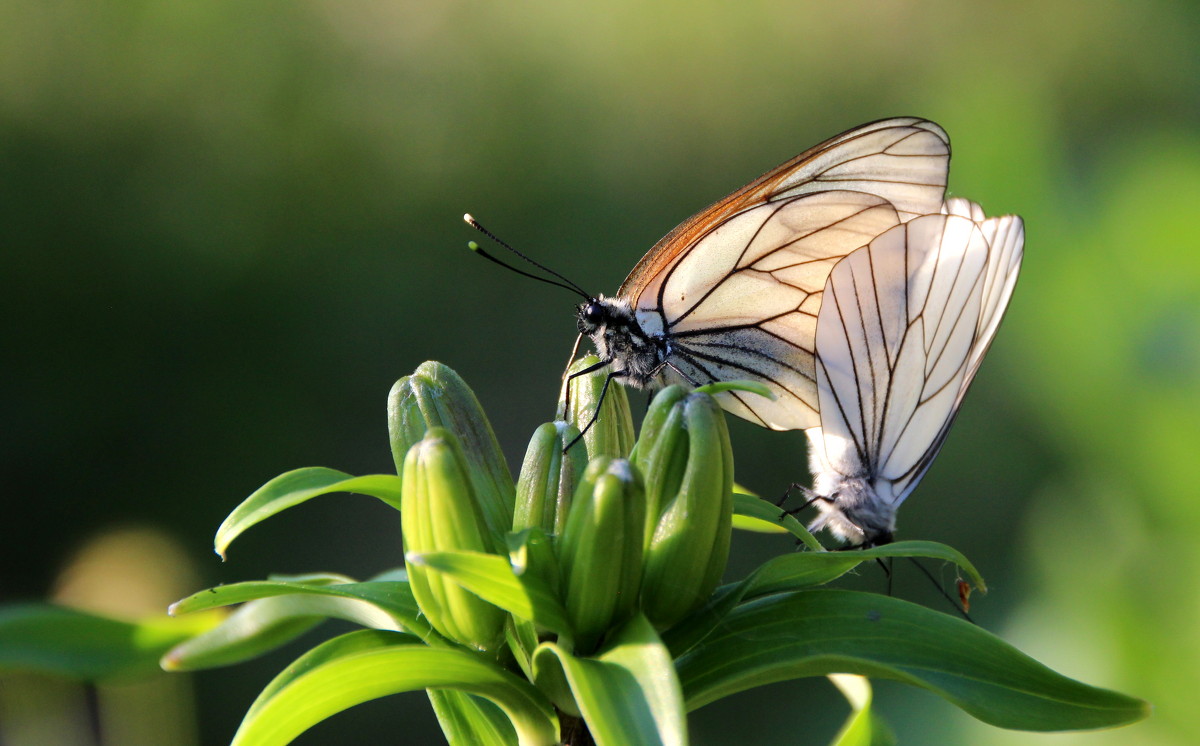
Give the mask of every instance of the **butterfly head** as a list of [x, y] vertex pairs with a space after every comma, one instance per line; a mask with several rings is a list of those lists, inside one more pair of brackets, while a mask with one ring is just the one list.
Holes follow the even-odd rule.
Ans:
[[581, 334], [591, 337], [604, 327], [612, 320], [614, 315], [610, 303], [598, 298], [592, 298], [578, 306], [577, 313], [578, 327]]
[[591, 339], [600, 358], [612, 364], [614, 372], [620, 373], [626, 382], [638, 387], [643, 387], [650, 383], [661, 370], [666, 353], [666, 342], [645, 332], [628, 301], [622, 299], [600, 296], [589, 300], [577, 306], [577, 321], [579, 332]]

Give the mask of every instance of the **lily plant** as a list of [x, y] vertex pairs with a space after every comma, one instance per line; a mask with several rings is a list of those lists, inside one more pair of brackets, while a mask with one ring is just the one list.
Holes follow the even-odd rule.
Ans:
[[[987, 589], [971, 562], [949, 546], [927, 541], [902, 541], [865, 550], [827, 551], [791, 514], [737, 487], [725, 415], [710, 394], [730, 386], [765, 395], [752, 384], [722, 384], [690, 391], [672, 385], [656, 394], [636, 435], [624, 389], [604, 386], [604, 374], [579, 376], [557, 420], [536, 428], [515, 481], [508, 470], [489, 421], [469, 387], [449, 367], [430, 361], [396, 383], [388, 398], [388, 423], [396, 473], [356, 476], [326, 468], [299, 468], [269, 481], [234, 509], [215, 534], [219, 555], [253, 525], [325, 493], [371, 494], [397, 510], [404, 547], [403, 564], [363, 581], [332, 573], [273, 577], [203, 590], [172, 605], [173, 616], [237, 606], [217, 622], [177, 633], [160, 665], [175, 672], [228, 665], [274, 650], [331, 617], [349, 621], [362, 628], [327, 640], [300, 656], [263, 689], [232, 740], [235, 746], [281, 746], [320, 721], [359, 703], [400, 692], [425, 691], [449, 744], [503, 746], [687, 744], [689, 712], [751, 687], [800, 677], [827, 676], [847, 695], [848, 720], [833, 742], [841, 745], [891, 743], [890, 731], [872, 710], [869, 678], [894, 679], [932, 692], [980, 720], [1002, 728], [1043, 731], [1099, 729], [1131, 723], [1148, 714], [1146, 702], [1061, 676], [965, 619], [882, 594], [834, 588], [834, 581], [863, 563], [894, 557], [927, 558], [952, 564], [977, 590]], [[798, 547], [731, 581], [724, 578], [732, 530], [793, 534]]]

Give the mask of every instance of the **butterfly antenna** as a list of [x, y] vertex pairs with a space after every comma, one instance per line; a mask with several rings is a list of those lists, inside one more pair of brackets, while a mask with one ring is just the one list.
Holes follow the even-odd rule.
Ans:
[[494, 235], [469, 214], [464, 214], [464, 221], [469, 225], [525, 261], [562, 281], [558, 282], [523, 271], [506, 263], [487, 252], [475, 242], [469, 242], [469, 247], [479, 255], [524, 276], [573, 291], [590, 301], [593, 296], [585, 291], [566, 277], [525, 255]]

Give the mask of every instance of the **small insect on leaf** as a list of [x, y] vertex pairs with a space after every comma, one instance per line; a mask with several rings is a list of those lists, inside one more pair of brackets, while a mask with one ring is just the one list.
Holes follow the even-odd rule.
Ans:
[[969, 600], [972, 589], [971, 585], [965, 580], [959, 579], [957, 582], [957, 588], [959, 597], [963, 611], [969, 613], [970, 609], [970, 604]]

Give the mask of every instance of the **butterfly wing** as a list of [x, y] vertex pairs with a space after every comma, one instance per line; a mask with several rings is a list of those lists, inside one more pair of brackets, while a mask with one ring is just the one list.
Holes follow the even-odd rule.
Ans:
[[825, 463], [849, 476], [868, 476], [880, 498], [896, 505], [912, 491], [938, 451], [966, 387], [981, 314], [990, 255], [986, 234], [972, 219], [959, 215], [931, 214], [894, 227], [838, 264], [829, 277], [816, 331], [817, 376]]
[[[776, 396], [776, 400], [730, 391], [718, 397], [725, 409], [754, 422], [777, 429], [797, 429], [817, 424], [813, 341], [824, 282], [836, 262], [900, 221], [893, 206], [877, 196], [857, 192], [835, 191], [809, 194], [758, 206], [738, 214], [704, 237], [687, 259], [655, 279], [655, 310], [640, 310], [643, 327], [655, 323], [670, 333], [671, 346], [668, 362], [675, 375], [694, 384], [718, 380], [751, 379], [765, 383]], [[731, 265], [702, 260], [720, 254], [725, 246], [741, 247]]]
[[849, 190], [875, 194], [892, 203], [905, 218], [939, 211], [945, 191], [950, 153], [949, 137], [939, 125], [924, 119], [906, 117], [881, 120], [849, 130], [803, 152], [684, 221], [651, 248], [629, 274], [619, 291], [619, 296], [634, 299], [648, 283], [681, 255], [691, 250], [701, 237], [737, 213], [766, 202], [818, 191]]
[[1022, 218], [1014, 215], [987, 218], [978, 204], [963, 198], [952, 198], [946, 201], [943, 212], [970, 218], [979, 225], [989, 245], [989, 254], [976, 341], [972, 348], [963, 394], [976, 373], [1001, 321], [1016, 283], [1023, 257], [1024, 229]]
[[818, 423], [813, 357], [815, 324], [826, 277], [839, 259], [897, 223], [941, 209], [950, 152], [948, 138], [940, 127], [926, 120], [901, 118], [880, 121], [851, 130], [808, 150], [684, 222], [652, 248], [623, 283], [618, 296], [630, 302], [647, 330], [669, 333], [673, 339], [670, 378], [701, 384], [716, 380], [749, 379], [763, 382], [778, 396], [774, 402], [732, 391], [721, 395], [722, 403], [732, 413], [777, 430], [811, 427]]

